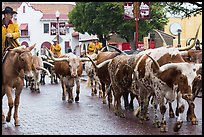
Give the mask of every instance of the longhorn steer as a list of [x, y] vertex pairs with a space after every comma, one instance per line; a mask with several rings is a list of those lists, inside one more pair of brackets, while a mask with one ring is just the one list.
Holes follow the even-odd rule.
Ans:
[[[106, 104], [106, 87], [109, 87], [111, 82], [110, 77], [108, 71], [108, 64], [106, 64], [99, 68], [98, 68], [94, 65], [97, 65], [103, 62], [113, 58], [116, 57], [116, 56], [121, 54], [122, 53], [111, 51], [107, 51], [105, 52], [100, 52], [97, 56], [96, 61], [95, 59], [95, 63], [93, 62], [92, 62], [95, 68], [96, 74], [98, 77], [102, 86], [103, 96], [103, 103]], [[111, 94], [109, 94], [108, 97], [109, 102], [111, 102]]]
[[42, 70], [46, 72], [45, 73], [49, 74], [47, 75], [50, 76], [50, 74], [48, 70], [43, 67], [43, 63], [42, 58], [36, 55], [31, 56], [33, 57], [33, 63], [35, 68], [36, 68], [33, 72], [34, 76], [32, 78], [31, 84], [30, 88], [32, 92], [36, 91], [36, 92], [40, 93], [40, 89], [39, 87], [40, 81], [40, 77], [42, 73]]
[[[95, 72], [95, 68], [94, 67], [91, 63], [92, 62], [85, 62], [85, 71], [88, 77], [87, 84], [88, 87], [90, 83], [91, 85], [91, 91], [92, 89], [91, 95], [94, 96], [94, 94], [97, 94], [97, 90], [96, 88], [98, 83], [99, 89], [99, 97], [102, 97], [102, 86], [98, 77]], [[90, 55], [90, 59], [91, 57], [92, 59], [97, 57], [97, 54], [93, 53], [95, 54]]]
[[63, 92], [62, 93], [62, 100], [66, 100], [66, 93], [68, 93], [68, 102], [71, 103], [73, 102], [73, 93], [74, 82], [76, 82], [76, 94], [75, 101], [77, 102], [79, 101], [80, 85], [80, 78], [82, 74], [83, 69], [82, 66], [82, 62], [84, 59], [79, 58], [79, 57], [72, 53], [69, 53], [65, 55], [62, 55], [58, 58], [54, 58], [50, 50], [48, 49], [46, 49], [49, 53], [54, 62], [54, 68], [55, 72], [60, 79]]
[[[27, 48], [17, 48], [12, 49], [6, 53], [5, 57], [2, 63], [2, 103], [3, 101], [3, 96], [6, 94], [8, 98], [8, 102], [9, 110], [7, 114], [6, 121], [10, 123], [12, 111], [14, 105], [14, 114], [13, 119], [14, 117], [14, 122], [15, 126], [19, 126], [20, 125], [18, 115], [18, 111], [20, 100], [20, 95], [24, 85], [24, 80], [25, 74], [32, 77], [33, 75], [33, 60], [32, 55], [30, 51], [36, 46], [34, 45]], [[12, 94], [12, 89], [15, 88], [16, 88], [15, 93], [15, 100], [13, 103]], [[5, 116], [2, 107], [2, 123], [5, 123]]]

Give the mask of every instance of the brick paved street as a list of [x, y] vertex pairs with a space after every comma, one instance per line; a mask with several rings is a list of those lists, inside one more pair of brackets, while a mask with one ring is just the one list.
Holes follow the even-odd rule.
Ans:
[[[17, 127], [14, 127], [13, 120], [9, 123], [2, 125], [2, 134], [5, 135], [66, 135], [80, 135], [78, 134], [87, 135], [150, 135], [161, 134], [165, 135], [169, 134], [174, 135], [202, 135], [202, 111], [200, 111], [202, 107], [202, 99], [196, 99], [196, 114], [199, 120], [198, 125], [195, 126], [185, 121], [179, 133], [174, 133], [172, 129], [172, 124], [176, 120], [167, 118], [169, 133], [160, 133], [158, 128], [154, 128], [152, 124], [152, 115], [149, 116], [151, 120], [146, 122], [142, 126], [137, 118], [133, 116], [132, 112], [128, 111], [124, 111], [126, 115], [126, 118], [120, 118], [115, 116], [113, 110], [112, 106], [110, 110], [107, 104], [102, 104], [102, 99], [97, 96], [91, 96], [90, 88], [86, 88], [84, 80], [83, 82], [82, 80], [80, 98], [79, 103], [75, 103], [75, 102], [71, 104], [61, 100], [61, 96], [62, 92], [61, 89], [60, 84], [56, 85], [50, 85], [47, 80], [47, 84], [41, 87], [41, 94], [31, 93], [28, 88], [24, 88], [21, 97], [19, 112], [21, 126]], [[3, 103], [3, 108], [7, 114], [8, 107], [7, 104], [7, 98], [8, 97], [4, 96]], [[152, 112], [152, 108], [150, 108], [150, 115]], [[135, 102], [135, 108], [137, 105]]]

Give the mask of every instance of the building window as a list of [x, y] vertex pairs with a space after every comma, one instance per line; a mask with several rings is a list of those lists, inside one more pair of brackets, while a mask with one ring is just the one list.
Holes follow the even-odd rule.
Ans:
[[49, 33], [49, 24], [44, 24], [44, 33]]
[[25, 13], [25, 6], [23, 6], [23, 13]]
[[20, 26], [21, 33], [21, 37], [28, 37], [29, 36], [28, 31], [28, 23], [22, 23]]
[[21, 30], [21, 36], [24, 37], [28, 36], [28, 30]]

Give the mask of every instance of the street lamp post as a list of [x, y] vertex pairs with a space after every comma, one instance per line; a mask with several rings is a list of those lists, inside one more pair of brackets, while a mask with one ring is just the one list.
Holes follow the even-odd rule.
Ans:
[[178, 47], [181, 47], [180, 41], [181, 29], [179, 29], [177, 30], [178, 34]]
[[55, 14], [56, 15], [57, 23], [56, 27], [57, 29], [56, 33], [57, 37], [57, 41], [59, 45], [59, 20], [60, 12], [57, 10]]

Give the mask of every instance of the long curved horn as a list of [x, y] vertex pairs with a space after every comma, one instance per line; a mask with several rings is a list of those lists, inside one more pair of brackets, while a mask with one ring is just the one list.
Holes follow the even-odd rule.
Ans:
[[[160, 71], [160, 73], [168, 69], [174, 68], [178, 68], [178, 63], [169, 63], [164, 65], [160, 67], [160, 66], [157, 61], [154, 60], [150, 55], [146, 54], [153, 62], [155, 65], [159, 73]], [[183, 62], [182, 61], [182, 63], [183, 63]]]
[[43, 63], [50, 65], [52, 67], [54, 67], [54, 65], [46, 61], [43, 61]]
[[92, 59], [88, 56], [87, 56], [93, 65], [96, 71], [98, 69], [96, 65]]
[[83, 62], [84, 61], [90, 61], [90, 59], [86, 58], [81, 58], [79, 59]]
[[160, 32], [155, 29], [153, 29], [160, 37], [162, 39], [164, 47], [165, 46], [167, 46], [167, 45], [163, 37]]
[[153, 61], [154, 65], [155, 63], [156, 69], [160, 71], [160, 66], [157, 61], [152, 58], [149, 54], [145, 54]]
[[107, 46], [103, 47], [100, 51], [101, 52], [107, 51]]
[[102, 67], [111, 61], [113, 60], [111, 59], [109, 59], [97, 65], [97, 68], [101, 68]]
[[36, 69], [45, 71], [48, 75], [50, 78], [51, 75], [48, 70], [42, 67], [38, 66], [37, 65]]
[[52, 52], [46, 47], [45, 48], [48, 52], [49, 55], [53, 61], [68, 61], [68, 58], [56, 58], [54, 57]]
[[180, 51], [179, 54], [180, 52], [181, 56], [188, 56], [188, 51]]
[[177, 48], [179, 51], [188, 50], [192, 48], [196, 43], [199, 31], [201, 24], [200, 24], [197, 30], [194, 41], [191, 45], [187, 47], [183, 47]]
[[202, 69], [202, 64], [200, 62], [199, 64], [195, 64], [197, 68]]
[[109, 45], [107, 45], [107, 46], [112, 48], [119, 52], [121, 54], [128, 55], [128, 54], [121, 50], [113, 46]]

